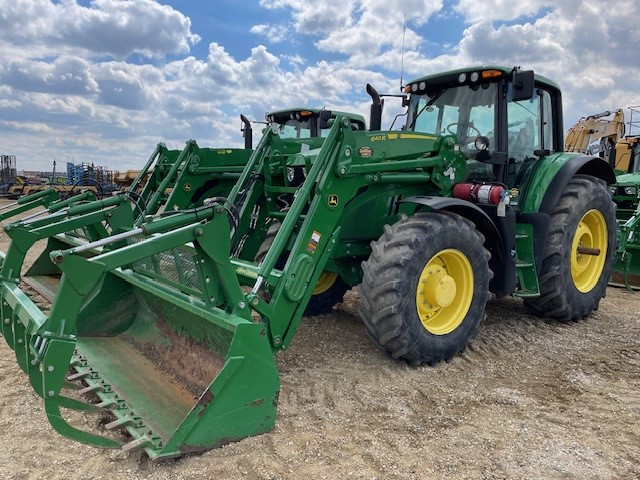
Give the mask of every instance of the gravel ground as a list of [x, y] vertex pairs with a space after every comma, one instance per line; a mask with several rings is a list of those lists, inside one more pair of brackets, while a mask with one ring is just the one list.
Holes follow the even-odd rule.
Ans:
[[303, 319], [290, 349], [277, 356], [282, 385], [276, 426], [274, 431], [192, 457], [153, 463], [144, 454], [91, 448], [68, 440], [54, 432], [47, 421], [40, 401], [17, 366], [13, 352], [0, 340], [0, 474], [2, 478], [127, 479], [238, 479], [395, 479], [482, 478], [621, 479], [640, 478], [640, 376], [640, 294], [610, 287], [597, 312], [582, 322], [564, 324], [537, 318], [524, 309], [520, 300], [509, 298], [491, 301], [477, 337], [460, 357], [434, 367], [410, 367], [389, 358], [368, 339], [356, 311], [360, 301], [354, 289], [332, 314]]

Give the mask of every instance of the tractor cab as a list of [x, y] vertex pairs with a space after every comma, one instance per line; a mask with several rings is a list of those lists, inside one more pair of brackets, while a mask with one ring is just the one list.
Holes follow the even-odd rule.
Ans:
[[410, 94], [407, 122], [405, 129], [443, 136], [448, 135], [453, 136], [459, 149], [467, 159], [466, 181], [499, 182], [511, 188], [523, 188], [527, 173], [534, 169], [538, 159], [551, 153], [562, 151], [562, 128], [560, 91], [556, 84], [539, 76], [535, 78], [535, 90], [533, 72], [499, 67], [482, 67], [475, 69], [457, 70], [445, 75], [423, 77], [409, 84], [405, 91]]
[[640, 182], [640, 137], [634, 136], [621, 139], [616, 146], [616, 150], [619, 160], [615, 167], [617, 167], [624, 162], [624, 173], [619, 174], [616, 179], [616, 185], [611, 188], [616, 203], [618, 207], [618, 218], [621, 220], [626, 220], [636, 212], [640, 199], [640, 190], [639, 186]]
[[365, 130], [365, 124], [364, 117], [356, 114], [320, 109], [315, 109], [303, 108], [301, 109], [292, 109], [275, 111], [267, 114], [265, 118], [268, 124], [276, 128], [281, 138], [300, 139], [326, 137], [328, 134], [331, 126], [329, 120], [335, 118], [339, 115], [344, 116], [349, 119], [352, 130], [357, 131]]
[[[282, 142], [278, 145], [280, 154], [274, 156], [265, 173], [269, 178], [268, 182], [276, 188], [286, 189], [278, 192], [276, 205], [280, 208], [286, 208], [291, 204], [295, 190], [302, 184], [310, 167], [298, 153], [306, 153], [317, 150], [321, 147], [329, 133], [334, 119], [340, 116], [347, 119], [352, 131], [362, 131], [366, 130], [364, 117], [357, 114], [322, 109], [300, 108], [295, 108], [270, 112], [265, 117], [266, 122]], [[278, 171], [287, 173], [276, 178]]]

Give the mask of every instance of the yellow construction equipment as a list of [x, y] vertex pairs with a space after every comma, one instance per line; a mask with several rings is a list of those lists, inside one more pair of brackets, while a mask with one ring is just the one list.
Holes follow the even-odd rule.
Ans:
[[620, 173], [632, 173], [635, 169], [633, 164], [634, 154], [637, 145], [640, 141], [640, 106], [629, 106], [628, 111], [628, 120], [625, 120], [625, 115], [622, 108], [583, 117], [567, 130], [565, 137], [565, 150], [569, 152], [579, 152], [599, 156], [607, 161]]
[[625, 127], [624, 114], [622, 109], [618, 109], [614, 111], [606, 111], [589, 116], [583, 117], [567, 131], [565, 138], [565, 150], [569, 152], [574, 152], [587, 153], [600, 156], [608, 161], [613, 165], [615, 162], [615, 157], [613, 154], [617, 142], [625, 136]]

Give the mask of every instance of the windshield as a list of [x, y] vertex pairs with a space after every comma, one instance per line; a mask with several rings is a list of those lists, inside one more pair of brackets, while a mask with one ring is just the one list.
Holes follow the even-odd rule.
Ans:
[[633, 147], [631, 151], [632, 160], [629, 170], [633, 173], [640, 173], [640, 142], [638, 142], [633, 144]]
[[[295, 139], [302, 139], [321, 136], [320, 137], [324, 138], [328, 136], [330, 131], [331, 126], [328, 124], [320, 127], [318, 136], [317, 132], [319, 122], [317, 116], [310, 116], [305, 119], [289, 119], [282, 123], [277, 123], [278, 127], [277, 133], [281, 138], [286, 139], [292, 138]], [[356, 131], [365, 130], [365, 125], [361, 120], [355, 119], [350, 119], [350, 126], [352, 130]]]
[[279, 128], [278, 133], [281, 138], [310, 138], [312, 134], [311, 118], [310, 117], [306, 120], [302, 120], [292, 119], [288, 120], [284, 123], [279, 124]]
[[479, 86], [460, 86], [425, 95], [411, 95], [409, 114], [407, 126], [409, 130], [440, 135], [455, 135], [458, 141], [464, 149], [472, 146], [476, 137], [481, 136], [488, 137], [490, 146], [495, 146], [494, 127], [496, 92], [497, 87], [495, 83], [489, 83]]

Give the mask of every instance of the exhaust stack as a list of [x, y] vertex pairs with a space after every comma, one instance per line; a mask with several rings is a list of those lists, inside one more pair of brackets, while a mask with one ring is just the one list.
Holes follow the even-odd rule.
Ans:
[[376, 131], [381, 129], [381, 119], [382, 115], [383, 103], [376, 89], [367, 83], [366, 88], [367, 93], [371, 96], [372, 100], [372, 104], [370, 110], [370, 131]]

